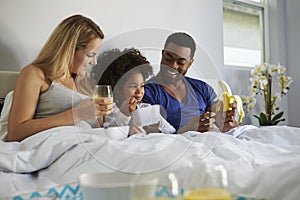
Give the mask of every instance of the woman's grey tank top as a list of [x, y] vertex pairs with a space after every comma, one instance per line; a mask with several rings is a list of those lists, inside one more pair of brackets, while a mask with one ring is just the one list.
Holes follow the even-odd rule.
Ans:
[[36, 111], [34, 118], [43, 118], [51, 116], [62, 112], [74, 107], [80, 102], [84, 99], [88, 97], [88, 96], [82, 94], [68, 88], [61, 84], [53, 80], [48, 90], [41, 94], [40, 95]]

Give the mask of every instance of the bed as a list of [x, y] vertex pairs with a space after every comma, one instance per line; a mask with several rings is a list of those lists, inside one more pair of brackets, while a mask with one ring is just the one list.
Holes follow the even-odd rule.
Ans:
[[138, 134], [127, 138], [128, 127], [118, 127], [90, 129], [84, 128], [78, 125], [53, 128], [34, 135], [20, 142], [0, 142], [0, 199], [33, 199], [37, 197], [54, 195], [55, 199], [82, 199], [78, 175], [93, 172], [107, 173], [116, 171], [127, 173], [146, 173], [160, 178], [156, 193], [157, 197], [170, 196], [170, 183], [167, 176], [170, 172], [176, 175], [182, 192], [187, 187], [220, 187], [213, 180], [218, 180], [214, 166], [222, 166], [226, 171], [227, 186], [222, 185], [233, 195], [234, 199], [266, 199], [277, 200], [288, 199], [292, 200], [299, 199], [300, 193], [300, 185], [299, 181], [300, 175], [300, 128], [284, 126], [257, 127], [250, 125], [245, 125], [234, 129], [227, 133], [222, 133], [215, 131], [205, 133], [189, 132], [179, 135], [163, 134], [159, 133], [151, 134]]
[[[232, 194], [260, 199], [298, 199], [300, 192], [299, 178], [300, 174], [300, 128], [280, 126], [258, 128], [253, 126], [241, 126], [229, 134], [222, 134], [218, 132], [199, 133], [195, 132], [187, 132], [182, 135], [152, 134], [146, 135], [141, 134], [126, 138], [126, 127], [111, 128], [110, 133], [103, 129], [86, 129], [71, 126], [54, 128], [35, 135], [20, 142], [9, 143], [1, 142], [0, 149], [0, 193], [2, 198], [22, 197], [30, 194], [32, 198], [35, 191], [44, 191], [48, 188], [53, 190], [65, 185], [69, 187], [73, 185], [78, 186], [78, 176], [83, 173], [90, 172], [100, 172], [105, 173], [114, 171], [148, 173], [164, 175], [172, 171], [182, 183], [187, 182], [189, 178], [197, 176], [199, 180], [198, 185], [208, 185], [211, 168], [216, 165], [222, 165], [226, 169], [228, 177], [228, 189]], [[162, 186], [167, 180], [161, 179]]]

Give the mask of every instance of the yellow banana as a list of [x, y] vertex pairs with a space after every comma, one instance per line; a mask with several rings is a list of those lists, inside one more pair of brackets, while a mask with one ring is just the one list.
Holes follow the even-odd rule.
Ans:
[[231, 110], [230, 104], [235, 102], [237, 107], [238, 120], [237, 118], [238, 123], [242, 123], [242, 119], [244, 118], [244, 113], [242, 105], [242, 101], [239, 95], [232, 95], [232, 94], [231, 90], [227, 83], [223, 81], [219, 81], [219, 84], [222, 88], [224, 92], [216, 98], [220, 101], [217, 104], [216, 108], [216, 112], [220, 111], [221, 109], [221, 105], [223, 102], [223, 112], [228, 111], [226, 110]]
[[241, 99], [240, 96], [236, 95], [231, 96], [234, 97], [234, 100], [236, 103], [237, 108], [236, 108], [238, 115], [238, 123], [241, 124], [244, 117], [245, 116], [243, 108], [243, 104]]
[[232, 93], [232, 92], [229, 86], [225, 81], [221, 80], [218, 81], [219, 85], [220, 87], [221, 85], [221, 87], [223, 91], [223, 92], [227, 92], [231, 97]]

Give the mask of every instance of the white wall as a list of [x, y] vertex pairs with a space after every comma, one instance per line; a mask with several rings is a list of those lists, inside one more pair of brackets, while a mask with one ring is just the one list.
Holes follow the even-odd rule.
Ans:
[[299, 108], [300, 91], [299, 87], [300, 81], [300, 70], [299, 66], [300, 60], [299, 54], [300, 48], [300, 37], [299, 39], [300, 31], [300, 12], [300, 0], [269, 0], [270, 5], [269, 8], [270, 32], [270, 62], [275, 63], [281, 62], [280, 63], [287, 67], [287, 74], [292, 77], [294, 81], [288, 94], [288, 98], [283, 101], [281, 106], [285, 108], [285, 116], [288, 120], [287, 125], [291, 126], [300, 127], [300, 106]]
[[60, 0], [45, 1], [33, 0], [20, 1], [18, 0], [1, 0], [0, 13], [0, 25], [1, 29], [0, 42], [0, 48], [1, 52], [0, 61], [0, 70], [19, 70], [34, 60], [50, 33], [59, 22], [66, 17], [76, 13], [80, 13], [89, 17], [98, 23], [103, 30], [106, 36], [103, 49], [110, 47], [136, 47], [141, 48], [153, 63], [156, 67], [160, 60], [160, 52], [167, 35], [173, 31], [184, 31], [192, 35], [200, 46], [198, 47], [195, 67], [190, 71], [190, 75], [214, 78], [215, 74], [221, 75], [219, 74], [216, 66], [221, 67], [223, 62], [222, 49], [222, 1], [192, 0], [179, 1], [169, 0], [124, 0], [120, 1], [112, 0], [88, 0], [84, 1]]
[[300, 55], [300, 15], [300, 0], [286, 0], [286, 23], [285, 21], [287, 31], [286, 36], [287, 46], [286, 50], [287, 58], [288, 70], [288, 74], [294, 78], [294, 82], [288, 95], [288, 105], [289, 125], [293, 126], [300, 127], [300, 108], [299, 104], [300, 98]]

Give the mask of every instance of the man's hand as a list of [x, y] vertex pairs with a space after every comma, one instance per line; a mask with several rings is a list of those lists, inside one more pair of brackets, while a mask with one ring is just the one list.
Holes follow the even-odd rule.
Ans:
[[198, 116], [192, 117], [186, 126], [185, 126], [179, 130], [178, 131], [177, 133], [179, 134], [183, 133], [187, 131], [191, 131], [206, 132], [211, 130], [214, 128], [214, 124], [215, 120], [214, 118], [216, 114], [213, 112], [209, 112], [208, 110], [205, 114]]
[[216, 122], [218, 126], [221, 131], [222, 132], [226, 132], [238, 126], [238, 124], [235, 119], [236, 113], [236, 107], [237, 109], [236, 103], [231, 103], [230, 106], [232, 109], [225, 112], [223, 112], [223, 106], [221, 106], [221, 110], [217, 113], [216, 118]]

